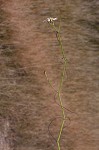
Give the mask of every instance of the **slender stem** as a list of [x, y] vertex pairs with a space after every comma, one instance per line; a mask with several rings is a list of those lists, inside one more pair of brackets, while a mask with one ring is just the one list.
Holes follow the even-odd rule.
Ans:
[[[64, 61], [63, 68], [60, 81], [58, 91], [57, 92], [58, 96], [61, 109], [62, 113], [62, 120], [59, 132], [58, 136], [57, 141], [58, 150], [61, 150], [60, 143], [61, 136], [63, 131], [63, 129], [65, 122], [66, 118], [65, 111], [62, 100], [61, 95], [61, 90], [63, 85], [63, 81], [65, 76], [66, 67], [67, 59], [66, 59], [63, 47], [61, 38], [60, 33], [60, 24], [59, 22], [59, 26], [58, 30], [54, 24], [54, 22], [50, 22], [52, 23], [49, 23], [52, 29], [55, 31], [57, 39], [58, 40], [62, 55]], [[53, 88], [52, 84], [48, 78], [47, 78], [49, 82], [49, 83]]]
[[59, 25], [59, 29], [56, 33], [57, 39], [59, 43], [62, 54], [64, 60], [63, 69], [60, 82], [59, 86], [58, 95], [61, 108], [62, 112], [63, 119], [61, 125], [57, 140], [57, 142], [58, 150], [62, 149], [60, 147], [60, 142], [61, 136], [65, 122], [66, 117], [65, 112], [63, 105], [63, 103], [61, 97], [61, 91], [62, 87], [65, 74], [66, 64], [66, 59], [63, 47], [60, 34], [60, 23]]
[[63, 117], [60, 129], [57, 140], [58, 150], [62, 149], [60, 147], [60, 140], [63, 129], [66, 117], [65, 115], [65, 111], [63, 105], [61, 97], [61, 90], [63, 83], [63, 81], [65, 73], [65, 63], [64, 66], [61, 78], [59, 87], [58, 94], [60, 104], [62, 112], [62, 117], [63, 115], [62, 119]]
[[45, 70], [44, 73], [49, 84], [53, 89], [56, 93], [58, 92], [54, 87], [50, 79], [48, 78], [47, 73]]

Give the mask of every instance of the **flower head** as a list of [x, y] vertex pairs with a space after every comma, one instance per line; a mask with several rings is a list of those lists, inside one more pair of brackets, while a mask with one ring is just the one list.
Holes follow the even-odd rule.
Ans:
[[50, 18], [52, 17], [48, 18], [45, 20], [43, 20], [49, 22], [47, 23], [52, 23], [56, 20], [58, 19], [56, 18]]
[[47, 18], [47, 22], [51, 23], [56, 20], [57, 20], [57, 18], [53, 18], [49, 17], [51, 18]]

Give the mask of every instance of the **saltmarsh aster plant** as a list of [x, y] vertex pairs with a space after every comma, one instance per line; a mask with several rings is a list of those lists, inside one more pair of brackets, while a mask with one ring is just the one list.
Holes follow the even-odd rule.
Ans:
[[57, 90], [55, 89], [54, 88], [52, 83], [50, 79], [48, 78], [46, 70], [45, 73], [44, 71], [47, 80], [48, 80], [49, 83], [52, 88], [53, 88], [56, 96], [57, 93], [59, 104], [58, 104], [61, 108], [62, 114], [61, 116], [62, 120], [58, 135], [57, 139], [54, 141], [56, 141], [58, 150], [61, 150], [60, 141], [63, 130], [65, 123], [66, 119], [70, 119], [65, 115], [65, 107], [63, 105], [61, 94], [61, 90], [62, 88], [65, 75], [67, 60], [65, 56], [65, 52], [64, 51], [62, 42], [60, 32], [60, 22], [59, 25], [58, 29], [55, 25], [54, 21], [58, 20], [56, 19], [58, 18], [54, 18], [50, 17], [51, 18], [46, 18], [48, 19], [44, 20], [44, 22], [48, 22], [48, 23], [50, 26], [54, 31], [56, 35], [57, 39], [58, 42], [60, 47], [61, 53], [63, 60], [63, 68], [61, 73], [61, 77], [59, 82], [59, 86]]

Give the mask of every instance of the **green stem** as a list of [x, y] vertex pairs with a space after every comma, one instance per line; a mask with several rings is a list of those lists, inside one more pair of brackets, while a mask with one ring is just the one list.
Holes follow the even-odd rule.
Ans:
[[63, 117], [60, 129], [58, 136], [57, 142], [58, 148], [58, 150], [60, 150], [60, 140], [63, 129], [66, 117], [65, 115], [65, 111], [63, 105], [61, 97], [61, 90], [63, 83], [63, 81], [65, 73], [65, 64], [63, 70], [60, 83], [58, 93], [59, 100], [62, 112], [62, 119]]
[[[67, 59], [66, 59], [63, 47], [61, 38], [60, 33], [60, 25], [59, 23], [59, 28], [57, 29], [54, 24], [54, 22], [50, 23], [49, 23], [51, 27], [52, 28], [53, 28], [56, 33], [57, 40], [58, 40], [62, 55], [64, 61], [62, 73], [59, 86], [58, 91], [57, 90], [60, 105], [62, 112], [62, 121], [59, 132], [58, 136], [57, 141], [58, 150], [61, 150], [60, 143], [61, 136], [63, 131], [63, 129], [65, 122], [66, 117], [64, 108], [63, 103], [61, 97], [61, 90], [63, 85], [63, 81], [65, 76], [66, 67]], [[49, 81], [50, 85], [53, 85], [50, 83]]]
[[65, 112], [62, 101], [61, 96], [61, 91], [62, 87], [65, 74], [66, 64], [66, 59], [63, 47], [60, 34], [60, 27], [59, 25], [59, 29], [57, 33], [56, 32], [57, 36], [57, 39], [59, 43], [62, 54], [64, 60], [64, 64], [62, 73], [59, 87], [58, 94], [60, 104], [62, 112], [63, 119], [61, 125], [57, 140], [58, 150], [62, 149], [60, 147], [60, 142], [61, 136], [63, 129], [66, 117]]

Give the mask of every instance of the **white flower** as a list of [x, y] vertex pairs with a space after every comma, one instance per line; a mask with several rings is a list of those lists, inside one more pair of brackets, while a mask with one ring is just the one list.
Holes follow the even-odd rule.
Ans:
[[53, 18], [49, 17], [51, 18], [47, 18], [47, 21], [50, 23], [56, 20], [57, 20], [57, 18]]
[[48, 18], [42, 22], [48, 21], [46, 22], [50, 23], [54, 23], [52, 22], [58, 19], [56, 18], [50, 18], [52, 17]]

